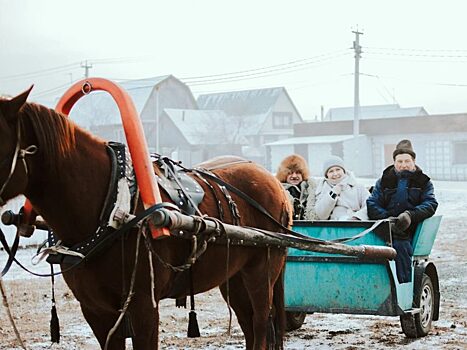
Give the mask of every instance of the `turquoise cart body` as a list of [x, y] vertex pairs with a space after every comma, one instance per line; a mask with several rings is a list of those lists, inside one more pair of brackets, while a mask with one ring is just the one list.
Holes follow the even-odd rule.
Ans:
[[[412, 276], [412, 282], [400, 284], [397, 279], [395, 261], [381, 260], [371, 260], [334, 254], [320, 253], [289, 248], [285, 272], [285, 302], [287, 311], [293, 313], [311, 313], [318, 312], [399, 316], [409, 318], [420, 313], [422, 305], [417, 305], [417, 296], [420, 292], [420, 284], [424, 275], [429, 276], [433, 290], [428, 290], [432, 303], [430, 312], [433, 320], [437, 320], [439, 312], [439, 287], [437, 271], [433, 263], [428, 260], [441, 220], [441, 216], [435, 216], [424, 221], [418, 226], [412, 242], [414, 250]], [[309, 237], [331, 240], [354, 236], [374, 225], [375, 221], [295, 221], [293, 229]], [[362, 237], [346, 243], [350, 245], [368, 245], [391, 246], [390, 221], [383, 221], [374, 229]]]

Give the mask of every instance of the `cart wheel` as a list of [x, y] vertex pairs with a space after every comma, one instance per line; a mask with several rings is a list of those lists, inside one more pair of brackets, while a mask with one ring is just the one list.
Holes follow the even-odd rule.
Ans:
[[400, 317], [402, 329], [406, 336], [410, 338], [416, 338], [426, 336], [432, 328], [432, 324], [434, 309], [434, 290], [432, 282], [429, 276], [425, 274], [423, 275], [420, 287], [415, 290], [414, 301], [414, 306], [420, 308], [420, 313], [413, 315], [404, 315]]
[[306, 316], [306, 312], [286, 312], [286, 331], [292, 331], [300, 328], [303, 324]]

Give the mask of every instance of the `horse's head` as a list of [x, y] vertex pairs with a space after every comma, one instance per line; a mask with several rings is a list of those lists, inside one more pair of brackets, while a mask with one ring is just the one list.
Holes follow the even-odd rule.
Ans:
[[24, 158], [29, 151], [34, 151], [31, 149], [27, 150], [27, 144], [26, 147], [21, 137], [20, 120], [21, 110], [26, 103], [27, 98], [32, 88], [32, 87], [15, 97], [8, 99], [0, 98], [0, 206], [4, 205], [6, 201], [24, 192], [27, 186], [27, 167]]

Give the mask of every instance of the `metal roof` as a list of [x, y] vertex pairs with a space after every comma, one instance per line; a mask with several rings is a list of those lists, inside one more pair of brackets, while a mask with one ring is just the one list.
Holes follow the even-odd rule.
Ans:
[[[299, 137], [295, 137], [277, 141], [265, 144], [265, 145], [270, 146], [292, 145], [301, 144], [319, 144], [334, 143], [346, 141], [353, 138], [353, 135], [329, 135], [327, 136], [319, 136]], [[363, 134], [358, 136], [364, 136]]]
[[159, 84], [163, 81], [172, 76], [170, 75], [165, 75], [156, 77], [134, 80], [123, 81], [119, 83], [129, 94], [133, 100], [138, 113], [140, 114], [151, 93], [155, 86]]
[[271, 109], [278, 98], [286, 90], [282, 87], [277, 87], [275, 88], [271, 88], [250, 90], [229, 92], [200, 95], [197, 100], [200, 109], [211, 110], [223, 110], [228, 115], [237, 116], [254, 115], [265, 114]]
[[[467, 114], [461, 113], [455, 114], [432, 115], [412, 117], [388, 118], [365, 120], [360, 121], [360, 133], [370, 136], [377, 135], [407, 134], [416, 133], [416, 134], [429, 133], [463, 132], [467, 131]], [[346, 135], [352, 133], [353, 127], [353, 121], [348, 120], [346, 121], [337, 121], [307, 122], [294, 125], [294, 133], [297, 137], [312, 136], [335, 135], [341, 134]]]
[[[86, 127], [93, 125], [102, 125], [121, 124], [120, 112], [113, 98], [109, 93], [102, 91], [97, 91], [92, 93], [88, 96], [78, 101], [71, 111], [72, 118], [79, 124]], [[140, 115], [151, 93], [156, 86], [165, 80], [171, 77], [171, 75], [166, 75], [162, 76], [135, 80], [128, 80], [117, 83], [129, 94], [135, 105], [138, 115]]]
[[[389, 104], [385, 105], [361, 106], [359, 115], [360, 119], [392, 118], [397, 117], [405, 117], [424, 116], [428, 114], [423, 107], [416, 107], [402, 108], [397, 104]], [[353, 120], [354, 116], [354, 107], [343, 107], [339, 108], [331, 108], [326, 114], [324, 120], [327, 121]]]
[[171, 109], [167, 108], [163, 112], [168, 116], [190, 144], [194, 145], [236, 144], [243, 144], [247, 143], [246, 139], [236, 131], [241, 130], [241, 126], [235, 118], [229, 117], [223, 111], [217, 110], [201, 110]]

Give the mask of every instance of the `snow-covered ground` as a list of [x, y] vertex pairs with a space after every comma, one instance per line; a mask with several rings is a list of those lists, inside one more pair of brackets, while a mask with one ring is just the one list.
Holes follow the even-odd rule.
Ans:
[[[467, 349], [467, 182], [435, 182], [436, 195], [440, 204], [437, 213], [444, 216], [431, 256], [437, 267], [440, 280], [441, 303], [440, 320], [434, 323], [433, 331], [426, 337], [414, 340], [407, 339], [402, 333], [398, 317], [361, 316], [337, 314], [316, 314], [308, 315], [304, 325], [298, 330], [288, 333], [285, 340], [286, 349], [454, 349]], [[165, 300], [161, 302], [161, 323], [160, 327], [161, 349], [244, 349], [243, 337], [238, 324], [234, 321], [231, 336], [227, 335], [229, 314], [226, 306], [216, 289], [197, 297], [197, 312], [202, 338], [192, 339], [185, 338], [188, 319], [188, 310], [175, 308], [173, 300]], [[46, 278], [32, 277], [15, 266], [3, 280], [8, 293], [9, 301], [19, 329], [28, 349], [49, 349], [50, 345], [48, 332], [50, 309], [50, 280]], [[53, 345], [51, 349], [97, 349], [98, 345], [82, 316], [78, 304], [64, 283], [62, 277], [57, 277], [57, 307], [61, 323], [62, 339], [60, 345]], [[14, 338], [14, 334], [6, 316], [4, 307], [0, 306], [0, 349], [20, 349]], [[44, 262], [31, 267], [31, 259], [36, 251], [33, 247], [18, 251], [18, 258], [37, 273], [48, 273], [51, 268]], [[0, 250], [0, 268], [4, 265], [6, 254]], [[364, 183], [369, 185], [375, 182], [371, 179], [359, 179]]]

